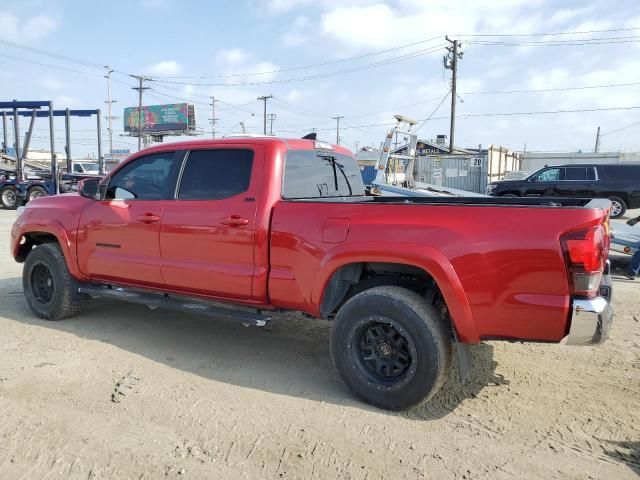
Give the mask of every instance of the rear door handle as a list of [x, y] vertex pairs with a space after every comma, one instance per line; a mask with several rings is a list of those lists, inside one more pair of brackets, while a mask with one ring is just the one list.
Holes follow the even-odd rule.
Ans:
[[220, 223], [226, 225], [234, 227], [244, 226], [248, 225], [249, 221], [249, 220], [238, 215], [232, 215], [230, 216], [225, 218], [220, 221]]
[[148, 213], [144, 214], [137, 217], [137, 221], [148, 224], [152, 223], [156, 223], [160, 221], [160, 217], [154, 214]]

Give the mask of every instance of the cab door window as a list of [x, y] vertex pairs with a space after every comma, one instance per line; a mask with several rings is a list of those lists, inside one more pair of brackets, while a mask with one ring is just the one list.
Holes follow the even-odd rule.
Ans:
[[171, 198], [174, 190], [175, 180], [177, 176], [176, 152], [168, 152], [149, 155], [135, 160], [118, 171], [111, 179], [107, 188], [105, 196], [105, 200], [161, 200]]

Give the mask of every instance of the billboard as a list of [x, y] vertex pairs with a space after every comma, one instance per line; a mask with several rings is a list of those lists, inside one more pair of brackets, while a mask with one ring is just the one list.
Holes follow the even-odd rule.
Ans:
[[193, 110], [193, 106], [186, 103], [144, 106], [140, 115], [138, 107], [128, 107], [124, 109], [124, 132], [136, 134], [139, 130], [139, 122], [140, 116], [142, 117], [142, 129], [144, 133], [155, 133], [170, 132], [191, 131], [195, 129]]

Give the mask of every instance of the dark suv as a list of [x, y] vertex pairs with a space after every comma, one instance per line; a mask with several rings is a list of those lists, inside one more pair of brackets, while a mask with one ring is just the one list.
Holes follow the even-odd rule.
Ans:
[[611, 217], [615, 218], [623, 215], [628, 208], [640, 208], [640, 164], [630, 165], [573, 164], [571, 165], [547, 166], [521, 180], [508, 180], [490, 183], [487, 188], [487, 193], [492, 196], [547, 197], [608, 198], [612, 203]]

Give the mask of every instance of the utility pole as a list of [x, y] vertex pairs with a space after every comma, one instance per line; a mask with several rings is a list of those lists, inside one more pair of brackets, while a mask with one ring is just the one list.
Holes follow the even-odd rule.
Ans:
[[108, 66], [104, 66], [108, 73], [105, 77], [107, 80], [107, 99], [105, 103], [107, 104], [107, 114], [106, 119], [108, 123], [107, 127], [109, 136], [109, 149], [110, 159], [113, 159], [113, 137], [112, 120], [116, 118], [112, 116], [112, 104], [118, 101], [116, 100], [112, 100], [111, 95], [111, 74], [115, 71]]
[[132, 87], [132, 89], [137, 90], [139, 98], [138, 109], [138, 151], [142, 150], [143, 121], [142, 99], [143, 91], [150, 88], [142, 85], [144, 81], [150, 80], [150, 77], [131, 75], [131, 76], [139, 81], [139, 87]]
[[264, 102], [263, 126], [263, 134], [266, 135], [267, 133], [267, 100], [274, 97], [272, 96], [274, 95], [270, 95], [266, 96], [261, 96], [256, 99], [261, 100]]
[[450, 143], [449, 150], [453, 154], [455, 141], [455, 116], [456, 102], [457, 66], [458, 59], [462, 59], [463, 53], [458, 51], [460, 44], [458, 40], [452, 40], [445, 36], [446, 41], [452, 44], [450, 47], [446, 47], [449, 53], [443, 58], [445, 68], [452, 70], [451, 91], [451, 112], [450, 135]]
[[270, 131], [269, 135], [273, 135], [273, 124], [277, 114], [271, 113], [267, 115], [269, 116], [268, 117], [270, 125], [269, 131]]
[[7, 154], [8, 148], [8, 142], [7, 121], [7, 116], [6, 112], [2, 111], [3, 125], [3, 143], [2, 147], [3, 153]]
[[216, 101], [214, 96], [211, 96], [211, 104], [210, 104], [212, 108], [212, 118], [210, 118], [211, 123], [212, 127], [212, 138], [215, 139], [216, 131], [216, 123], [218, 119], [215, 116], [215, 103]]
[[600, 144], [600, 126], [598, 126], [597, 131], [595, 145], [594, 152], [597, 153], [599, 152]]
[[340, 119], [344, 118], [344, 116], [338, 116], [334, 117], [331, 117], [337, 121], [336, 132], [336, 145], [340, 145]]

